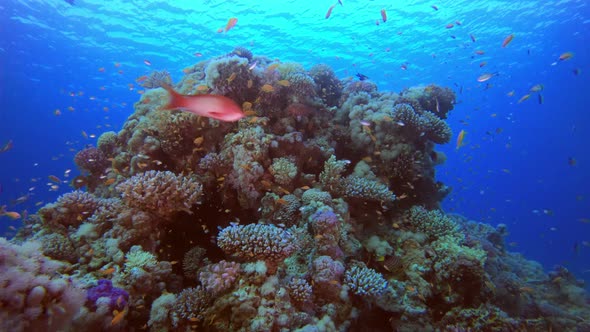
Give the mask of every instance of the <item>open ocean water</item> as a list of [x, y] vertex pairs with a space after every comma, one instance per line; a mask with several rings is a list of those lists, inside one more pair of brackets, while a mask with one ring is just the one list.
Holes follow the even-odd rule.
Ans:
[[[0, 207], [0, 261], [0, 331], [66, 330], [340, 331], [590, 331], [589, 284], [590, 271], [590, 111], [590, 7], [587, 1], [322, 1], [167, 1], [5, 0], [0, 5]], [[203, 94], [224, 95], [218, 113], [205, 113], [215, 105], [201, 98], [179, 97], [175, 105], [195, 113], [162, 110], [169, 99], [166, 87], [191, 96]], [[228, 108], [239, 106], [240, 121], [227, 121]]]

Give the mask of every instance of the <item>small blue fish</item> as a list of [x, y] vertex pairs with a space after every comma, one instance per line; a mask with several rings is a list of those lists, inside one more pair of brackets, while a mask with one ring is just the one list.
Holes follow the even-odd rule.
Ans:
[[65, 2], [66, 2], [73, 6], [74, 4], [75, 6], [75, 0], [65, 0]]

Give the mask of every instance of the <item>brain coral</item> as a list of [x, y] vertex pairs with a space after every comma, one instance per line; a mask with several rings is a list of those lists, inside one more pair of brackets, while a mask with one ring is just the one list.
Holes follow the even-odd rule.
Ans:
[[183, 211], [191, 213], [190, 208], [198, 202], [202, 191], [202, 185], [194, 178], [175, 174], [169, 171], [156, 171], [152, 170], [144, 173], [137, 174], [123, 182], [116, 187], [119, 192], [121, 192], [123, 201], [130, 206], [164, 217], [169, 216], [176, 212]]

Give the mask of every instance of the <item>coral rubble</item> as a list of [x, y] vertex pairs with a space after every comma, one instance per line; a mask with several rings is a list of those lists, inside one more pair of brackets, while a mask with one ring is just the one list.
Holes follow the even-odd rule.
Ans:
[[[453, 133], [445, 120], [456, 98], [451, 89], [435, 85], [406, 89], [399, 94], [379, 91], [373, 82], [338, 78], [329, 66], [317, 65], [308, 70], [296, 63], [274, 61], [239, 47], [230, 53], [186, 67], [184, 77], [174, 86], [167, 71], [152, 73], [142, 84], [146, 90], [120, 132], [103, 133], [96, 148], [87, 146], [74, 159], [83, 174], [75, 185], [79, 189], [63, 195], [25, 220], [26, 225], [12, 241], [0, 240], [0, 330], [171, 331], [573, 331], [589, 330], [590, 307], [582, 283], [561, 267], [546, 275], [537, 264], [507, 250], [504, 244], [505, 228], [472, 222], [440, 210], [439, 203], [451, 190], [435, 178], [435, 166], [445, 161], [435, 145], [448, 143]], [[241, 104], [247, 117], [233, 124], [178, 111], [160, 111], [167, 99], [161, 85], [170, 85], [185, 94], [221, 93]]]

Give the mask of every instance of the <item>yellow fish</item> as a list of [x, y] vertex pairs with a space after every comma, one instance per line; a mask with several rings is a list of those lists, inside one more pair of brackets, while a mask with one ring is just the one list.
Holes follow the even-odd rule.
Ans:
[[466, 134], [465, 130], [461, 130], [458, 136], [456, 143], [456, 149], [457, 149], [461, 148], [464, 144], [463, 143], [464, 138]]

